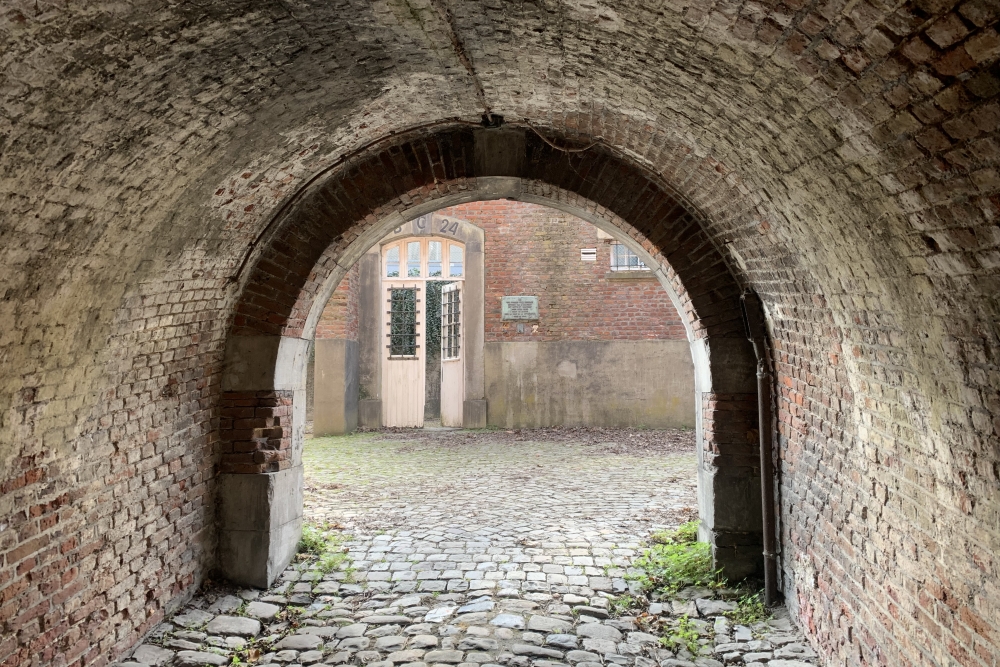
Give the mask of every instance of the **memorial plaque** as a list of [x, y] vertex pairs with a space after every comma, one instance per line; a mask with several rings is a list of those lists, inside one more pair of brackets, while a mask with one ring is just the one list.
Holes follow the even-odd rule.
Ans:
[[538, 298], [535, 296], [504, 296], [502, 299], [502, 320], [539, 320], [539, 315]]

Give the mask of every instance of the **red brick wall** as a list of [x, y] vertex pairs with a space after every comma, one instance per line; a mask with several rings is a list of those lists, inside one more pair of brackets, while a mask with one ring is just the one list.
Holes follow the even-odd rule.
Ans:
[[[114, 318], [125, 330], [99, 340], [106, 347], [85, 357], [93, 365], [85, 371], [56, 362], [46, 374], [17, 370], [22, 388], [10, 413], [15, 429], [0, 434], [0, 452], [16, 451], [12, 461], [0, 461], [0, 659], [1, 666], [107, 665], [109, 655], [120, 655], [163, 618], [171, 601], [192, 590], [209, 570], [214, 556], [214, 483], [222, 342], [227, 321], [219, 315], [218, 292], [226, 282], [196, 258], [167, 278], [149, 281], [120, 299]], [[68, 338], [75, 343], [99, 337], [85, 330]]]
[[289, 468], [291, 464], [291, 430], [293, 391], [228, 391], [223, 393], [220, 423], [221, 455], [220, 472], [246, 474], [275, 472]]
[[[598, 239], [598, 229], [584, 220], [550, 207], [514, 201], [498, 200], [466, 204], [441, 210], [440, 215], [451, 215], [481, 227], [485, 233], [485, 342], [514, 341], [686, 339], [684, 326], [666, 291], [652, 275], [610, 271], [611, 240]], [[358, 316], [358, 293], [350, 287], [358, 283], [359, 269], [356, 263], [331, 297], [317, 325], [316, 338], [357, 340]], [[515, 322], [501, 321], [501, 297], [519, 295], [538, 295], [540, 321], [526, 323], [525, 332], [518, 334]], [[593, 262], [580, 260], [580, 248], [597, 248], [597, 260]]]
[[355, 264], [343, 278], [326, 305], [317, 324], [315, 339], [333, 339], [358, 340], [358, 315], [359, 293], [355, 287], [359, 284], [359, 265]]
[[[684, 327], [666, 291], [650, 273], [640, 278], [634, 272], [612, 273], [610, 269], [611, 240], [598, 239], [598, 229], [590, 223], [558, 210], [534, 204], [504, 200], [464, 204], [439, 211], [440, 215], [452, 215], [481, 227], [485, 234], [485, 342], [508, 341], [686, 339]], [[538, 331], [533, 333], [534, 322], [527, 322], [524, 333], [518, 334], [515, 322], [501, 320], [501, 297], [533, 294], [539, 298]], [[597, 261], [580, 261], [581, 248], [597, 248]]]

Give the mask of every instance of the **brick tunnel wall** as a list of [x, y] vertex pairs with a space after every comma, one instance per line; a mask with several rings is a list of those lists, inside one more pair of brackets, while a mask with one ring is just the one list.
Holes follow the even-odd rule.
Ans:
[[[831, 664], [995, 665], [1000, 656], [1000, 528], [1000, 334], [1000, 226], [997, 6], [985, 0], [884, 2], [834, 0], [776, 3], [707, 2], [491, 3], [453, 3], [454, 25], [493, 109], [584, 146], [594, 137], [660, 176], [703, 213], [705, 231], [741, 280], [759, 291], [767, 308], [779, 390], [783, 570], [793, 613]], [[447, 50], [449, 29], [433, 9], [359, 3], [296, 5], [272, 2], [74, 4], [12, 0], [0, 19], [5, 84], [0, 94], [0, 364], [0, 555], [0, 665], [103, 664], [125, 650], [211, 571], [215, 536], [211, 520], [224, 346], [244, 258], [287, 195], [339, 158], [375, 139], [443, 118], [479, 119], [476, 91]]]

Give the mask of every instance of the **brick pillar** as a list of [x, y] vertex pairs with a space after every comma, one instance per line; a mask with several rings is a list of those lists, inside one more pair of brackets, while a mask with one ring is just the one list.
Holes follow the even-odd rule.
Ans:
[[750, 345], [746, 340], [730, 338], [714, 338], [693, 343], [692, 350], [697, 370], [700, 365], [704, 372], [695, 372], [699, 427], [698, 475], [699, 513], [702, 521], [700, 538], [711, 544], [715, 563], [730, 580], [737, 581], [751, 575], [763, 575], [762, 526], [757, 414], [756, 365]]
[[253, 474], [277, 472], [291, 467], [292, 428], [292, 410], [294, 399], [294, 391], [223, 391], [220, 425], [221, 456], [220, 473]]
[[303, 499], [303, 471], [301, 459], [305, 420], [305, 367], [309, 342], [295, 337], [232, 337], [227, 343], [220, 426], [220, 468], [217, 518], [219, 529], [219, 567], [225, 577], [235, 583], [262, 588], [269, 586], [292, 559], [301, 534]]

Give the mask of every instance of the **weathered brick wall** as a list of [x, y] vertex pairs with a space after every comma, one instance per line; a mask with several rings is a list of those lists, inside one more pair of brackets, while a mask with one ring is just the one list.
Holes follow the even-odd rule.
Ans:
[[[611, 240], [598, 239], [598, 228], [587, 222], [557, 209], [505, 199], [459, 205], [438, 211], [440, 215], [451, 215], [482, 227], [485, 237], [485, 342], [513, 341], [686, 339], [683, 324], [667, 293], [652, 275], [640, 276], [634, 272], [612, 273], [610, 269]], [[512, 295], [534, 295], [539, 297], [539, 322], [528, 322], [523, 333], [517, 333], [516, 323], [501, 320], [501, 297]], [[597, 261], [580, 261], [581, 248], [596, 248]]]
[[321, 315], [316, 327], [315, 339], [340, 339], [358, 341], [359, 311], [359, 282], [360, 276], [359, 265], [355, 264], [343, 278], [331, 296]]
[[199, 261], [190, 261], [177, 279], [144, 283], [138, 293], [123, 297], [117, 310], [118, 332], [111, 338], [99, 338], [100, 322], [63, 318], [64, 333], [74, 332], [84, 350], [95, 343], [108, 346], [82, 361], [55, 351], [67, 344], [45, 330], [35, 331], [39, 365], [13, 370], [22, 388], [5, 419], [3, 477], [0, 483], [0, 623], [4, 629], [0, 647], [0, 665], [98, 664], [130, 647], [206, 575], [214, 557], [213, 503], [217, 434], [213, 420], [218, 414], [220, 354], [225, 323], [217, 320], [219, 301], [214, 295], [223, 283]]
[[[883, 4], [842, 0], [751, 4], [735, 2], [484, 3], [451, 3], [455, 24], [492, 109], [582, 147], [591, 141], [660, 177], [701, 214], [702, 244], [671, 248], [672, 231], [649, 222], [670, 210], [614, 208], [643, 230], [648, 249], [706, 258], [716, 246], [740, 281], [759, 290], [767, 307], [779, 393], [783, 567], [790, 602], [832, 664], [995, 664], [1000, 654], [1000, 540], [999, 305], [1000, 283], [996, 7], [980, 0]], [[13, 0], [0, 16], [0, 63], [6, 76], [0, 99], [0, 484], [0, 555], [0, 664], [100, 664], [124, 650], [211, 567], [210, 482], [215, 464], [223, 339], [230, 320], [241, 332], [302, 330], [298, 298], [262, 280], [253, 286], [256, 307], [233, 314], [247, 255], [291, 192], [350, 152], [411, 127], [455, 117], [475, 122], [482, 112], [469, 79], [458, 74], [438, 12], [394, 3], [298, 4], [259, 2], [74, 4]], [[342, 235], [317, 267], [275, 263], [272, 276], [313, 289], [336, 255], [374, 215], [463, 189], [463, 146], [441, 142], [432, 185], [374, 211], [363, 195], [386, 190], [378, 169], [353, 174], [328, 203], [339, 214], [323, 221]], [[591, 198], [610, 202], [627, 185], [580, 154], [570, 164]], [[712, 292], [707, 279], [693, 289], [682, 315]], [[299, 250], [314, 238], [305, 232], [289, 241]]]
[[[552, 208], [515, 201], [497, 200], [460, 205], [440, 210], [439, 215], [451, 215], [481, 227], [485, 233], [485, 341], [619, 340], [686, 339], [683, 324], [667, 293], [652, 275], [633, 272], [612, 273], [610, 269], [611, 240], [599, 239], [597, 228], [584, 220]], [[359, 278], [356, 264], [338, 286], [324, 309], [316, 329], [316, 338], [337, 338], [357, 341], [358, 311], [357, 290], [350, 288]], [[527, 323], [525, 333], [518, 333], [513, 323], [501, 321], [501, 297], [526, 294], [539, 296], [540, 321]], [[580, 260], [580, 248], [597, 248], [597, 260], [592, 262]]]
[[276, 472], [290, 467], [292, 438], [291, 427], [293, 397], [291, 391], [264, 391], [250, 392], [228, 391], [222, 394], [219, 425], [221, 461], [220, 472], [244, 474]]

